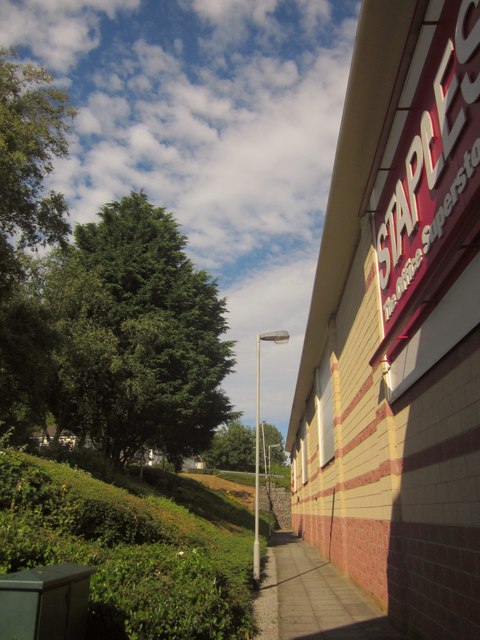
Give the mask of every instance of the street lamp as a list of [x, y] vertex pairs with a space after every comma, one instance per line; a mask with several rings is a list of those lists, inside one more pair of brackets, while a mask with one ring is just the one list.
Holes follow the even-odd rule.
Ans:
[[254, 587], [258, 589], [260, 582], [260, 556], [259, 533], [259, 487], [260, 431], [260, 341], [270, 341], [279, 344], [287, 343], [289, 339], [289, 332], [282, 330], [257, 334], [256, 343], [256, 447], [255, 470], [255, 535], [253, 553], [253, 577]]

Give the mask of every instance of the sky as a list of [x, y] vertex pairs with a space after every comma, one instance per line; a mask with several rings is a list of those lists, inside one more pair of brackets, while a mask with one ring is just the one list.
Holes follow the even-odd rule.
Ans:
[[229, 331], [225, 338], [236, 341], [236, 367], [222, 385], [245, 425], [256, 425], [256, 334], [287, 329], [291, 340], [285, 345], [261, 342], [261, 419], [273, 424], [286, 436], [301, 354], [358, 17], [359, 0], [0, 0], [0, 46], [17, 48], [21, 59], [46, 65], [78, 111], [70, 141], [69, 158], [57, 162], [49, 186], [63, 193], [69, 205], [71, 224], [95, 221], [102, 205], [143, 189], [151, 203], [172, 212], [188, 240], [187, 253], [197, 267], [205, 269], [217, 280], [220, 296], [227, 300]]

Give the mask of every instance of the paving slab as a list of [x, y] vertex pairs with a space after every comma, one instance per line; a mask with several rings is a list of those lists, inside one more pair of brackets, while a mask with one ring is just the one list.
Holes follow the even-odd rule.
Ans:
[[270, 568], [267, 584], [262, 583], [261, 589], [273, 590], [271, 595], [276, 591], [277, 617], [278, 626], [271, 637], [280, 640], [406, 640], [403, 636], [391, 627], [386, 616], [331, 564], [321, 556], [316, 548], [299, 538], [291, 531], [273, 531], [269, 553]]

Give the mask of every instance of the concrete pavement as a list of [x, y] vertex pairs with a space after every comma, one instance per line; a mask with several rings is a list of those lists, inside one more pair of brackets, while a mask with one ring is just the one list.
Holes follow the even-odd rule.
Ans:
[[[260, 640], [371, 640], [400, 640], [404, 637], [391, 628], [385, 616], [352, 584], [339, 573], [334, 566], [320, 556], [317, 550], [288, 531], [273, 532], [265, 576], [260, 588], [260, 599], [269, 598], [266, 615], [259, 617], [262, 630]], [[276, 598], [271, 598], [276, 591]], [[276, 605], [277, 611], [272, 610]]]

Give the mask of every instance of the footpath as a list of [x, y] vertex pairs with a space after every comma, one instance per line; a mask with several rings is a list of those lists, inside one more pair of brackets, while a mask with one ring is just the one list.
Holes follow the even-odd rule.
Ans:
[[400, 640], [405, 638], [390, 626], [386, 617], [351, 583], [343, 577], [333, 565], [321, 557], [317, 549], [297, 537], [290, 531], [277, 531], [272, 533], [258, 598], [255, 603], [255, 610], [260, 629], [256, 640]]

